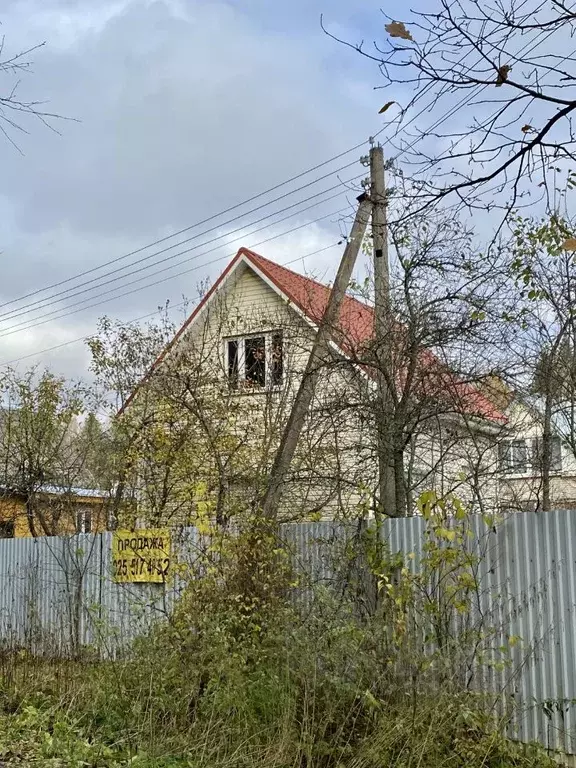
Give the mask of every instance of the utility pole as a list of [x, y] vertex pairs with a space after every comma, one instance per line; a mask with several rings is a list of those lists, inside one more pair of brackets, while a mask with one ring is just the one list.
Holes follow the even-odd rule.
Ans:
[[376, 406], [376, 418], [379, 498], [376, 512], [380, 520], [383, 515], [395, 517], [404, 513], [397, 506], [395, 486], [395, 465], [392, 388], [394, 384], [393, 350], [391, 346], [394, 338], [390, 297], [390, 285], [387, 230], [387, 205], [383, 151], [381, 146], [373, 146], [370, 150], [371, 193], [372, 205], [372, 226], [374, 261], [374, 301], [377, 391]]
[[344, 251], [325, 311], [318, 328], [307, 364], [276, 454], [268, 485], [262, 501], [262, 512], [265, 518], [272, 519], [276, 516], [277, 507], [281, 497], [282, 487], [288, 472], [313, 398], [320, 373], [327, 357], [330, 353], [329, 344], [332, 334], [337, 325], [341, 307], [366, 230], [372, 206], [369, 197], [364, 194], [357, 199], [359, 204], [348, 242]]

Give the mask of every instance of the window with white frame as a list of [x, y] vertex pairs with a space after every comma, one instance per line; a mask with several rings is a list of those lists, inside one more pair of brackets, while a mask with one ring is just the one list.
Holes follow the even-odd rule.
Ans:
[[523, 439], [501, 441], [499, 445], [499, 456], [500, 470], [508, 474], [522, 474], [527, 472], [528, 466], [528, 448], [527, 441]]
[[229, 383], [232, 389], [261, 389], [275, 387], [282, 384], [284, 373], [283, 338], [281, 330], [267, 333], [263, 333], [232, 338], [225, 340], [225, 356], [226, 370]]

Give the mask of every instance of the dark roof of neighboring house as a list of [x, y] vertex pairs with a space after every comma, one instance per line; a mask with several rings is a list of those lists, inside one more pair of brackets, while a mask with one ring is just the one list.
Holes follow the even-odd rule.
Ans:
[[[246, 263], [263, 276], [270, 285], [315, 324], [319, 323], [325, 311], [330, 296], [331, 288], [311, 278], [301, 275], [246, 248], [241, 248], [167, 346], [138, 385], [138, 389], [162, 361], [181, 336], [190, 326], [209, 300], [241, 262]], [[490, 400], [471, 384], [461, 381], [445, 367], [431, 351], [423, 350], [422, 355], [427, 369], [434, 372], [434, 389], [449, 393], [457, 402], [457, 407], [468, 415], [503, 423], [508, 420]], [[345, 353], [362, 346], [374, 337], [374, 308], [350, 295], [345, 295], [340, 312], [338, 326], [339, 346]], [[121, 410], [125, 409], [134, 397], [136, 389], [128, 399]]]

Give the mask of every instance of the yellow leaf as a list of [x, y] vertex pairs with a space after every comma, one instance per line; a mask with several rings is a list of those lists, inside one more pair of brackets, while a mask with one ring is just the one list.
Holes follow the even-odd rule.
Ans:
[[386, 30], [389, 33], [390, 37], [397, 38], [395, 37], [401, 38], [405, 40], [413, 41], [413, 38], [410, 32], [408, 31], [403, 22], [394, 21], [384, 26]]
[[378, 709], [381, 707], [381, 703], [374, 696], [369, 690], [365, 690], [364, 696], [369, 706], [374, 709]]
[[461, 504], [457, 505], [455, 503], [455, 519], [459, 521], [466, 519], [466, 510]]
[[563, 244], [563, 249], [567, 251], [576, 251], [576, 238], [568, 238]]
[[381, 114], [387, 111], [395, 102], [393, 101], [389, 101], [379, 110], [379, 114]]
[[498, 76], [496, 82], [496, 86], [499, 87], [508, 80], [508, 75], [512, 68], [508, 65], [503, 65], [498, 68]]

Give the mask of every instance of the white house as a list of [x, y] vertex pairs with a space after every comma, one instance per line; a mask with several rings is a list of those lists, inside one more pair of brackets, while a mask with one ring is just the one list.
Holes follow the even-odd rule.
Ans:
[[[524, 398], [514, 397], [511, 392], [510, 402], [504, 410], [508, 417], [508, 429], [499, 443], [499, 460], [500, 480], [499, 499], [501, 508], [508, 511], [520, 511], [541, 510], [543, 498], [542, 463], [543, 408], [538, 401], [531, 402]], [[576, 459], [566, 437], [566, 431], [558, 418], [553, 418], [552, 425], [550, 475], [550, 500], [552, 507], [576, 509]]]
[[[163, 398], [176, 387], [174, 370], [179, 369], [178, 396], [185, 409], [194, 410], [199, 443], [226, 445], [224, 461], [207, 451], [202, 460], [191, 460], [184, 475], [202, 480], [204, 470], [213, 495], [255, 492], [248, 476], [255, 474], [264, 482], [291, 402], [307, 360], [315, 331], [327, 304], [330, 288], [242, 247], [198, 305], [124, 406], [126, 413], [153, 388]], [[285, 492], [283, 507], [288, 518], [311, 514], [354, 516], [371, 505], [376, 486], [373, 409], [374, 381], [367, 356], [373, 341], [373, 307], [351, 296], [345, 298], [333, 340]], [[441, 494], [456, 493], [479, 509], [497, 504], [499, 466], [496, 444], [508, 426], [508, 417], [477, 388], [451, 374], [428, 349], [420, 351], [417, 363], [417, 382], [411, 400], [427, 401], [426, 409], [419, 405], [402, 451], [408, 507], [413, 510], [416, 495], [425, 488], [436, 488]], [[194, 368], [195, 376], [187, 380], [184, 400], [181, 371]], [[403, 388], [405, 375], [399, 370], [396, 386]], [[190, 437], [181, 437], [182, 445], [190, 446]], [[235, 439], [226, 443], [226, 429]], [[215, 387], [219, 395], [205, 395]]]

